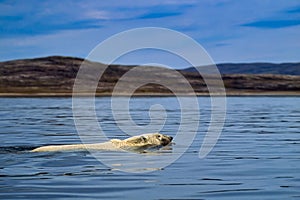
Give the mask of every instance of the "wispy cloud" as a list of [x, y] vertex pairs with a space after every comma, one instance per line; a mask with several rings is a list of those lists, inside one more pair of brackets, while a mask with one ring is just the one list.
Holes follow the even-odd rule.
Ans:
[[[10, 20], [9, 21], [13, 21], [12, 25], [1, 28], [0, 27], [1, 33], [1, 37], [12, 37], [17, 36], [32, 35], [48, 34], [55, 33], [61, 31], [72, 30], [76, 30], [89, 29], [98, 28], [102, 27], [101, 23], [97, 20], [82, 20], [67, 22], [52, 22], [46, 23], [40, 22], [36, 22], [28, 24], [20, 24], [19, 20]], [[7, 24], [8, 21], [5, 19]]]
[[178, 16], [182, 14], [182, 12], [164, 12], [160, 11], [162, 12], [152, 12], [139, 16], [138, 19], [150, 19], [163, 18], [167, 17]]
[[241, 26], [253, 27], [265, 29], [274, 29], [291, 27], [300, 25], [300, 15], [299, 17], [300, 10], [300, 6], [295, 6], [291, 8], [283, 8], [283, 9], [273, 13], [273, 15], [269, 16], [265, 16], [264, 18], [255, 20], [247, 23], [241, 24]]
[[[61, 31], [89, 29], [99, 28], [103, 27], [102, 22], [107, 19], [106, 13], [99, 10], [91, 12], [87, 15], [82, 14], [86, 12], [80, 9], [80, 7], [75, 4], [71, 4], [68, 8], [68, 3], [64, 4], [55, 4], [51, 1], [44, 1], [46, 2], [32, 0], [27, 2], [23, 1], [21, 3], [15, 2], [4, 2], [0, 3], [0, 36], [5, 38], [10, 37], [24, 36], [28, 35], [30, 36], [56, 33]], [[26, 4], [31, 4], [36, 6], [29, 6]]]
[[108, 20], [112, 18], [111, 14], [107, 11], [99, 10], [90, 10], [92, 11], [87, 11], [85, 15], [87, 18], [92, 19], [104, 20]]
[[242, 26], [254, 27], [259, 28], [273, 29], [289, 27], [296, 26], [300, 25], [300, 20], [296, 19], [297, 20], [265, 20], [257, 21], [249, 23], [243, 24]]
[[[128, 15], [127, 19], [130, 20], [134, 19], [138, 20], [159, 19], [171, 17], [177, 17], [177, 18], [182, 17], [186, 12], [188, 10], [193, 6], [192, 2], [188, 2], [166, 1], [161, 2], [163, 3], [150, 5], [145, 4], [142, 7], [141, 5], [137, 8], [129, 8], [125, 10], [126, 13], [129, 9], [132, 13], [136, 13], [136, 14], [130, 17]], [[120, 10], [119, 9], [118, 11], [123, 12], [125, 11]]]
[[295, 7], [287, 10], [286, 12], [289, 13], [300, 13], [300, 4], [299, 6], [295, 6]]
[[[6, 1], [0, 0], [0, 60], [6, 60], [7, 58], [32, 57], [57, 54], [80, 56], [85, 55], [100, 42], [115, 34], [132, 28], [154, 26], [174, 29], [190, 36], [203, 45], [216, 61], [249, 61], [253, 59], [266, 60], [298, 60], [300, 53], [299, 39], [300, 31], [300, 6], [298, 2], [285, 0], [267, 1], [256, 0], [248, 1], [221, 0], [215, 1], [205, 0], [201, 1], [193, 0], [168, 0], [164, 1], [158, 0], [144, 1], [128, 0], [118, 1], [120, 0], [100, 1], [88, 0], [84, 1], [64, 0], [57, 1], [47, 0]], [[142, 56], [133, 59], [144, 59]]]

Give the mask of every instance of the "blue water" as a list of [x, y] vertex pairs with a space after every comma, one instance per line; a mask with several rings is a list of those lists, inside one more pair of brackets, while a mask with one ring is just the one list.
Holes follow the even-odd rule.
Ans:
[[[72, 111], [72, 98], [0, 98], [0, 199], [40, 199], [45, 198], [68, 199], [236, 199], [300, 199], [300, 98], [294, 97], [233, 97], [227, 98], [227, 113], [226, 120], [221, 137], [211, 153], [205, 159], [199, 159], [198, 153], [210, 119], [210, 102], [208, 97], [200, 97], [199, 101], [201, 114], [200, 125], [197, 135], [190, 148], [177, 160], [168, 166], [151, 172], [129, 173], [120, 171], [116, 168], [103, 164], [88, 152], [68, 152], [30, 153], [29, 150], [39, 146], [53, 144], [72, 144], [81, 142], [75, 127]], [[150, 121], [148, 111], [151, 104], [160, 104], [165, 107], [168, 117], [161, 132], [171, 135], [175, 133], [179, 126], [180, 120], [180, 109], [176, 98], [167, 97], [157, 98], [133, 98], [130, 104], [130, 111], [134, 122], [140, 125], [146, 125]], [[98, 121], [102, 128], [110, 137], [123, 138], [127, 137], [116, 124], [111, 113], [109, 98], [97, 98], [96, 103]], [[164, 156], [172, 155], [172, 149], [166, 152]]]

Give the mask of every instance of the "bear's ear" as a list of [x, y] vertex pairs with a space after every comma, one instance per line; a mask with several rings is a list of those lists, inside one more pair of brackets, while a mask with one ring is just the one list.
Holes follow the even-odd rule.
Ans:
[[141, 140], [144, 142], [147, 142], [147, 138], [145, 136], [141, 136]]

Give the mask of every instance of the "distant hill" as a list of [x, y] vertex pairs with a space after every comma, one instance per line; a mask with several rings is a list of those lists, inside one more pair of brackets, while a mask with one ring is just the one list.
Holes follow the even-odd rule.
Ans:
[[[41, 58], [17, 60], [0, 62], [0, 96], [71, 96], [75, 79], [80, 66], [84, 60], [79, 58], [55, 56]], [[254, 64], [225, 64], [219, 65], [226, 90], [228, 95], [260, 95], [269, 94], [276, 95], [278, 94], [283, 95], [287, 94], [300, 95], [300, 87], [299, 64]], [[138, 69], [135, 73], [127, 77], [126, 84], [124, 84], [124, 91], [129, 88], [134, 88], [135, 85], [141, 82], [146, 82], [154, 77], [158, 82], [165, 81], [170, 85], [174, 86], [181, 94], [187, 94], [183, 83], [177, 77], [173, 75], [165, 68], [146, 66], [138, 66], [113, 65], [106, 67], [103, 63], [88, 62], [88, 66], [92, 75], [96, 66], [98, 68], [106, 69], [99, 82], [96, 92], [97, 95], [110, 95], [122, 76], [133, 69]], [[199, 74], [193, 68], [184, 70], [176, 70], [185, 77], [198, 95], [208, 95], [208, 89], [200, 74]], [[159, 84], [149, 83], [140, 87], [135, 91], [135, 95], [172, 95], [171, 91], [167, 88]], [[88, 80], [89, 76], [87, 73], [87, 77], [83, 81]], [[213, 76], [209, 79], [214, 80]], [[124, 95], [121, 91], [120, 95]]]
[[[291, 75], [300, 75], [300, 63], [282, 63], [280, 64], [268, 63], [224, 63], [222, 64], [217, 64], [217, 66], [221, 74], [272, 74]], [[193, 72], [197, 70], [193, 67], [185, 69], [182, 71], [186, 71]]]

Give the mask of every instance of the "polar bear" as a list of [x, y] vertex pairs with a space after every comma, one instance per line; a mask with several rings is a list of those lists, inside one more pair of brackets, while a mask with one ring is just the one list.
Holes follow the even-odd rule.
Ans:
[[131, 137], [127, 139], [123, 140], [117, 139], [112, 139], [108, 141], [103, 143], [87, 144], [82, 144], [62, 145], [58, 145], [44, 146], [37, 148], [34, 149], [30, 152], [41, 152], [62, 151], [86, 150], [92, 150], [115, 151], [125, 150], [130, 151], [137, 151], [142, 152], [148, 149], [157, 148], [158, 148], [169, 145], [170, 144], [173, 138], [170, 136], [165, 135], [158, 133], [148, 133], [150, 134], [145, 134]]

